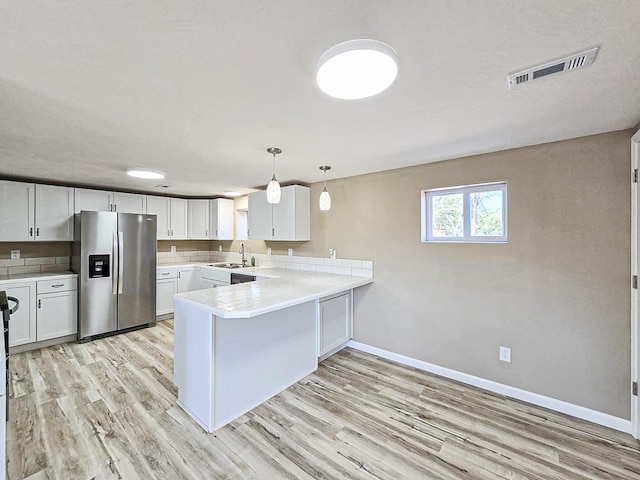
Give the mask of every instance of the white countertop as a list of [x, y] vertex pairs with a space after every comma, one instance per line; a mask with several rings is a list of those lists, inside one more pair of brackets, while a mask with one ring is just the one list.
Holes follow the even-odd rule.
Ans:
[[346, 275], [306, 272], [295, 270], [257, 267], [249, 267], [230, 270], [235, 272], [270, 277], [255, 282], [245, 283], [195, 291], [174, 295], [174, 302], [186, 301], [195, 303], [210, 310], [212, 314], [224, 318], [248, 318], [317, 299], [369, 284], [373, 282], [373, 278]]
[[9, 283], [19, 283], [29, 281], [52, 280], [66, 278], [73, 278], [78, 277], [76, 273], [69, 271], [64, 271], [62, 272], [53, 272], [31, 273], [26, 273], [7, 275], [0, 275], [0, 283], [6, 284]]

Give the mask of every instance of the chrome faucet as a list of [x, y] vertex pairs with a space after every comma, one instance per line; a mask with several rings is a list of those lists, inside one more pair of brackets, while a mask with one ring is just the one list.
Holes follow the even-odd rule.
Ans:
[[240, 248], [239, 252], [242, 256], [241, 258], [243, 268], [244, 267], [246, 267], [246, 264], [247, 260], [245, 256], [245, 247], [243, 242], [240, 243]]

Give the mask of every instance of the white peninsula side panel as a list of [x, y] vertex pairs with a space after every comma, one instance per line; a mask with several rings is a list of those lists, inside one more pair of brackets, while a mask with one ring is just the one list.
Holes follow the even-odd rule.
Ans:
[[189, 300], [176, 296], [174, 300], [174, 382], [178, 388], [178, 404], [186, 411], [209, 433], [217, 430], [313, 372], [317, 367], [316, 342], [316, 301], [311, 301], [249, 318], [222, 318], [215, 315], [207, 308]]

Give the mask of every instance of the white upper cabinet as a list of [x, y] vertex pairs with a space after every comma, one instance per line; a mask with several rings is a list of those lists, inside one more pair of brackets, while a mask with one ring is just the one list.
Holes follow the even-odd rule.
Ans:
[[171, 233], [171, 238], [176, 240], [181, 239], [187, 239], [187, 199], [170, 198], [170, 209], [171, 213], [170, 217]]
[[14, 241], [18, 242], [25, 241], [33, 241], [35, 237], [34, 225], [35, 221], [35, 185], [28, 183], [5, 181], [0, 181], [0, 241]]
[[146, 205], [146, 196], [144, 195], [118, 192], [114, 192], [112, 196], [113, 210], [119, 213], [125, 213], [142, 214], [146, 213], [147, 208]]
[[209, 200], [187, 200], [188, 219], [187, 223], [188, 229], [188, 239], [209, 239]]
[[248, 238], [258, 240], [272, 240], [273, 236], [272, 231], [272, 204], [267, 203], [267, 198], [266, 191], [259, 191], [248, 194]]
[[209, 209], [210, 213], [209, 230], [209, 238], [219, 240], [233, 240], [234, 212], [234, 201], [229, 199], [215, 199], [210, 201]]
[[0, 241], [73, 241], [73, 209], [74, 199], [73, 188], [6, 181], [0, 181]]
[[142, 214], [146, 213], [146, 195], [98, 190], [75, 188], [75, 213], [79, 213], [83, 210], [96, 211], [115, 211], [121, 213], [131, 213]]
[[79, 213], [84, 210], [89, 211], [112, 211], [112, 205], [111, 192], [107, 191], [89, 189], [75, 188], [75, 207], [74, 212]]
[[74, 211], [74, 189], [69, 187], [42, 185], [39, 184], [35, 186], [36, 199], [35, 204], [35, 226], [36, 230], [35, 237], [36, 241], [73, 241], [74, 229], [73, 215]]
[[262, 191], [249, 194], [248, 212], [249, 220], [249, 239], [288, 241], [303, 241], [310, 240], [310, 188], [293, 184], [292, 186], [281, 187], [281, 201], [277, 204], [268, 204], [266, 198], [266, 192]]
[[167, 197], [153, 196], [146, 196], [146, 214], [153, 214], [157, 216], [157, 240], [170, 240], [172, 239], [179, 240], [187, 238], [187, 200]]
[[153, 214], [157, 216], [157, 240], [167, 240], [171, 239], [170, 208], [170, 198], [166, 197], [152, 196], [147, 196], [146, 199], [147, 214]]

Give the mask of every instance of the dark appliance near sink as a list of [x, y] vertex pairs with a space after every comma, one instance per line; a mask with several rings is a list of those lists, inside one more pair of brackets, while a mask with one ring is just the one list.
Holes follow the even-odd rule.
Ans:
[[235, 284], [252, 282], [256, 281], [256, 276], [231, 272], [230, 278], [230, 282], [232, 285]]

